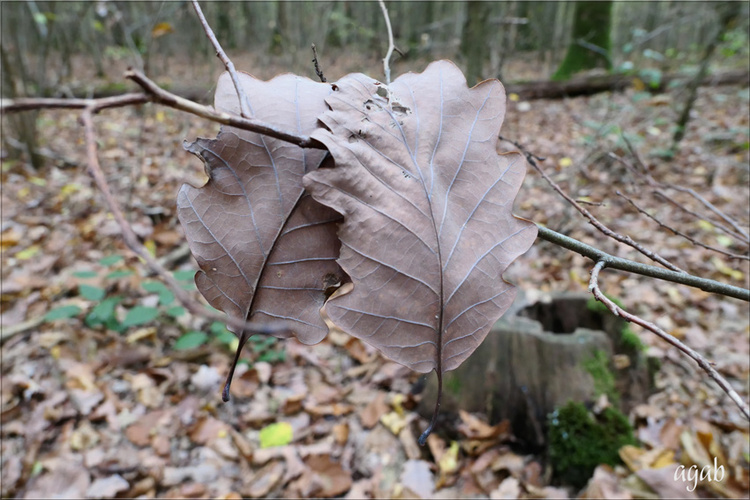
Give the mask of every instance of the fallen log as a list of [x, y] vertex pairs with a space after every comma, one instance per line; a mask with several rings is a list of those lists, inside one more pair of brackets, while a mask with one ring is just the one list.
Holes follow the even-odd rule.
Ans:
[[[595, 76], [580, 77], [565, 81], [538, 81], [509, 83], [505, 85], [506, 93], [516, 93], [522, 100], [545, 99], [557, 99], [567, 97], [585, 96], [608, 91], [622, 91], [632, 86], [636, 85], [637, 75], [593, 75]], [[746, 69], [719, 73], [707, 76], [701, 84], [703, 86], [711, 86], [735, 84], [750, 85], [750, 72]], [[646, 84], [646, 90], [655, 93], [663, 92], [676, 82], [687, 84], [695, 75], [673, 74], [675, 75], [663, 75], [658, 85], [653, 87]]]

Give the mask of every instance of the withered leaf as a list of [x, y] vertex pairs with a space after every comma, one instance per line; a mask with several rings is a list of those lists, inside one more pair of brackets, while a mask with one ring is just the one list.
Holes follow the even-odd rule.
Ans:
[[[489, 80], [469, 89], [460, 70], [451, 62], [441, 61], [430, 64], [422, 74], [407, 73], [390, 84], [392, 95], [377, 93], [382, 84], [362, 74], [349, 75], [337, 83], [338, 90], [325, 99], [331, 109], [320, 117], [326, 127], [311, 134], [328, 148], [335, 161], [335, 168], [314, 171], [305, 175], [305, 186], [317, 200], [345, 216], [338, 234], [342, 244], [339, 262], [354, 283], [353, 292], [330, 299], [325, 308], [330, 320], [344, 331], [375, 346], [388, 357], [423, 374], [435, 369], [441, 381], [443, 371], [455, 369], [479, 346], [496, 320], [509, 308], [516, 294], [513, 286], [502, 279], [502, 273], [512, 261], [528, 249], [537, 236], [535, 224], [512, 216], [512, 205], [526, 171], [521, 154], [496, 154], [497, 138], [505, 111], [505, 91], [498, 80]], [[422, 444], [436, 419], [419, 440]]]
[[[283, 321], [290, 329], [271, 333], [280, 339], [295, 335], [303, 344], [315, 344], [325, 337], [328, 330], [318, 312], [331, 288], [342, 281], [343, 275], [335, 260], [338, 254], [338, 241], [335, 234], [338, 214], [304, 194], [301, 176], [319, 167], [326, 157], [326, 151], [306, 149], [269, 137], [224, 126], [215, 140], [199, 139], [185, 146], [187, 150], [202, 158], [210, 180], [201, 188], [183, 185], [178, 195], [178, 215], [193, 254], [201, 268], [195, 279], [198, 288], [212, 306], [235, 318], [261, 322]], [[316, 127], [318, 115], [326, 109], [324, 99], [331, 91], [331, 86], [291, 74], [281, 75], [265, 83], [244, 73], [239, 75], [254, 117], [300, 134], [308, 134]], [[219, 79], [214, 104], [217, 110], [239, 114], [239, 101], [229, 76], [226, 72]], [[237, 331], [240, 342], [224, 391], [224, 399], [228, 400], [228, 387], [241, 350], [250, 333]]]

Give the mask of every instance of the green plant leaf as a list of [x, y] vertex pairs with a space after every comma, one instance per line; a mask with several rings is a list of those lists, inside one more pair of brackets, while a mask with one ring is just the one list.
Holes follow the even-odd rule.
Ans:
[[210, 326], [210, 332], [215, 335], [219, 335], [225, 332], [232, 334], [229, 332], [224, 324], [218, 321], [214, 321]]
[[124, 277], [129, 276], [133, 274], [133, 270], [116, 270], [109, 273], [104, 277], [107, 279], [118, 279]]
[[279, 422], [268, 425], [262, 429], [259, 434], [261, 448], [266, 448], [287, 445], [293, 440], [293, 430], [291, 425], [286, 422]]
[[270, 350], [265, 352], [259, 356], [258, 361], [262, 361], [267, 362], [272, 364], [284, 362], [286, 359], [286, 352], [283, 350]]
[[150, 281], [148, 282], [143, 282], [142, 286], [145, 290], [151, 293], [157, 293], [159, 296], [159, 300], [160, 304], [165, 306], [171, 304], [174, 300], [174, 296], [172, 292], [161, 282], [157, 281]]
[[205, 333], [198, 331], [189, 331], [180, 337], [175, 343], [173, 347], [176, 350], [182, 350], [193, 349], [198, 347], [206, 343], [208, 337]]
[[144, 324], [153, 320], [159, 315], [159, 311], [156, 307], [142, 306], [137, 306], [130, 310], [129, 310], [125, 318], [120, 325], [124, 328]]
[[79, 278], [85, 279], [94, 278], [98, 275], [95, 271], [79, 271], [73, 273], [73, 276]]
[[186, 311], [183, 307], [179, 306], [174, 306], [166, 310], [166, 314], [174, 318], [177, 318], [184, 315]]
[[110, 266], [115, 264], [123, 260], [123, 257], [120, 255], [110, 255], [99, 260], [99, 264], [103, 266]]
[[107, 292], [102, 288], [85, 284], [81, 284], [79, 287], [79, 294], [87, 300], [96, 301], [98, 302], [104, 298]]
[[55, 308], [47, 312], [44, 317], [44, 321], [52, 321], [74, 317], [81, 313], [82, 309], [77, 306], [73, 305], [68, 305]]
[[226, 330], [221, 332], [216, 336], [216, 340], [220, 343], [231, 347], [234, 343], [238, 341], [237, 337], [232, 333]]
[[116, 297], [110, 297], [104, 300], [95, 306], [85, 318], [85, 324], [90, 327], [93, 327], [98, 325], [107, 323], [115, 319], [115, 306], [123, 299], [120, 297], [114, 296]]
[[195, 270], [180, 270], [173, 273], [174, 278], [179, 281], [193, 281], [195, 274]]

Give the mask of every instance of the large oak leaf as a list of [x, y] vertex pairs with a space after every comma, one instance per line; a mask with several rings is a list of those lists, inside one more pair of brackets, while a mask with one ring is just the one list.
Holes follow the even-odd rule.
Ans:
[[[178, 215], [186, 234], [191, 250], [201, 269], [195, 279], [198, 288], [212, 306], [235, 318], [261, 322], [280, 321], [288, 327], [270, 333], [282, 339], [293, 334], [304, 344], [316, 344], [327, 335], [327, 327], [318, 313], [329, 292], [344, 276], [336, 262], [339, 246], [335, 232], [340, 215], [304, 194], [301, 177], [319, 166], [328, 153], [322, 150], [306, 149], [269, 137], [224, 126], [215, 140], [198, 139], [185, 148], [203, 159], [210, 180], [200, 189], [184, 184], [178, 194]], [[289, 74], [279, 76], [265, 83], [241, 72], [240, 78], [254, 117], [302, 135], [310, 134], [317, 127], [317, 116], [326, 110], [324, 99], [331, 91], [330, 85]], [[228, 74], [224, 73], [219, 79], [214, 104], [218, 110], [239, 114], [239, 100]], [[249, 333], [236, 332], [240, 340], [235, 363]], [[225, 389], [225, 397], [231, 377], [231, 371]]]
[[388, 357], [423, 374], [435, 369], [441, 381], [443, 371], [455, 369], [480, 345], [494, 323], [510, 307], [515, 295], [514, 287], [502, 279], [502, 273], [513, 260], [526, 251], [537, 237], [534, 223], [514, 217], [510, 211], [527, 169], [521, 154], [496, 154], [498, 135], [505, 111], [505, 90], [498, 80], [489, 80], [469, 89], [462, 73], [453, 63], [441, 61], [430, 64], [422, 74], [407, 73], [394, 81], [388, 88], [363, 74], [349, 75], [337, 83], [339, 90], [325, 99], [331, 109], [320, 117], [326, 128], [312, 134], [332, 153], [336, 168], [318, 170], [305, 175], [305, 186], [315, 199], [345, 215], [338, 234], [341, 241], [340, 265], [353, 281], [353, 292], [331, 298], [325, 307], [328, 316], [338, 327], [378, 348]]

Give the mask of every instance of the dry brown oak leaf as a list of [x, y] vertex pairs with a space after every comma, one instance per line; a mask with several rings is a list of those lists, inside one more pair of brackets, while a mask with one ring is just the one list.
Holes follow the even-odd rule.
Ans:
[[[331, 289], [345, 279], [336, 261], [339, 251], [335, 225], [340, 219], [339, 214], [313, 200], [303, 189], [302, 179], [305, 174], [318, 168], [327, 156], [326, 151], [302, 148], [270, 137], [229, 127], [223, 127], [215, 140], [200, 138], [184, 147], [203, 159], [209, 180], [201, 189], [183, 184], [177, 198], [178, 216], [184, 229], [190, 248], [200, 267], [195, 279], [198, 289], [213, 307], [239, 319], [262, 322], [283, 322], [285, 329], [268, 332], [279, 338], [294, 336], [304, 344], [317, 344], [327, 335], [327, 328], [320, 316], [319, 311]], [[239, 77], [254, 117], [302, 135], [309, 135], [317, 126], [317, 117], [327, 109], [324, 100], [331, 91], [331, 86], [289, 73], [265, 82], [242, 72]], [[217, 110], [240, 114], [239, 100], [228, 73], [224, 73], [218, 81], [214, 105]], [[251, 333], [235, 332], [240, 342], [223, 393], [224, 401], [228, 399], [229, 385], [242, 348]]]
[[[505, 114], [505, 91], [499, 80], [487, 80], [470, 89], [461, 71], [450, 61], [432, 62], [422, 74], [408, 73], [392, 82], [389, 93], [382, 84], [363, 74], [352, 74], [337, 82], [338, 89], [325, 99], [331, 109], [320, 117], [325, 126], [311, 135], [326, 146], [336, 162], [334, 169], [320, 169], [305, 175], [304, 185], [314, 198], [345, 216], [338, 234], [341, 241], [340, 265], [353, 281], [353, 291], [333, 297], [325, 304], [325, 313], [340, 329], [373, 345], [391, 359], [424, 374], [435, 370], [441, 383], [443, 372], [457, 368], [482, 342], [492, 326], [511, 305], [516, 289], [501, 278], [508, 265], [531, 246], [538, 232], [534, 223], [514, 217], [511, 210], [527, 168], [523, 157], [517, 153], [497, 155], [498, 134]], [[440, 405], [439, 395], [432, 422], [420, 439], [422, 444], [434, 425]]]

